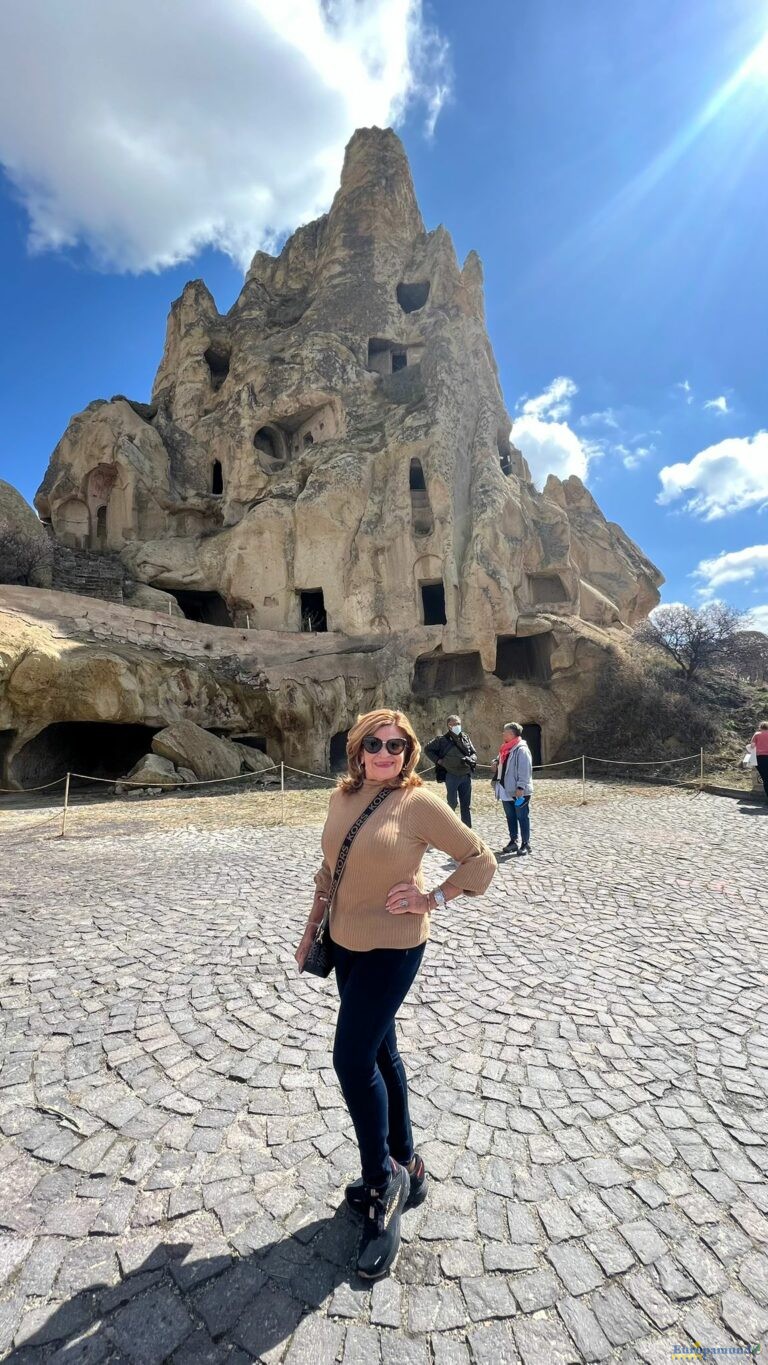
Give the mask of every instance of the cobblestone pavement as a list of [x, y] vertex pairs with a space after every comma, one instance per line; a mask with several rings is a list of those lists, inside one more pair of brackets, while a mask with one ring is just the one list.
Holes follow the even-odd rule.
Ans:
[[[196, 827], [194, 804], [163, 828], [168, 805], [143, 806], [138, 825], [110, 806], [100, 822], [78, 809], [73, 838], [60, 842], [27, 811], [3, 820], [0, 963], [0, 1356], [17, 1363], [285, 1362], [289, 1365], [450, 1365], [600, 1361], [668, 1363], [677, 1348], [742, 1346], [768, 1341], [768, 863], [766, 810], [687, 792], [601, 788], [580, 808], [571, 786], [534, 803], [532, 859], [505, 861], [482, 901], [460, 901], [441, 917], [401, 1025], [419, 1144], [433, 1178], [428, 1203], [404, 1217], [404, 1246], [394, 1275], [370, 1289], [352, 1275], [355, 1223], [339, 1205], [344, 1181], [356, 1173], [356, 1151], [331, 1066], [334, 996], [331, 984], [297, 978], [291, 956], [306, 910], [320, 840], [316, 818], [299, 828], [257, 828], [242, 797]], [[503, 842], [498, 816], [485, 810], [479, 829], [497, 847]], [[445, 857], [431, 852], [427, 868], [436, 881], [445, 877]]]

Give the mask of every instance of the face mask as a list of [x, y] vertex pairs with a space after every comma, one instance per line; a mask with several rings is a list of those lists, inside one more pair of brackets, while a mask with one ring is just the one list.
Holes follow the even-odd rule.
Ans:
[[461, 725], [454, 725], [450, 727], [451, 731], [454, 735], [459, 735], [462, 729]]

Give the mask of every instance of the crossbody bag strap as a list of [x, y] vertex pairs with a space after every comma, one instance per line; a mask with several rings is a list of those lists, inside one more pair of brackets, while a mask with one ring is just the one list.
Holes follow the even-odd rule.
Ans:
[[389, 787], [382, 787], [370, 803], [357, 818], [342, 842], [328, 896], [327, 904], [324, 915], [316, 935], [317, 942], [321, 940], [328, 925], [334, 899], [347, 862], [350, 849], [354, 840], [367, 820], [379, 807], [394, 789]]

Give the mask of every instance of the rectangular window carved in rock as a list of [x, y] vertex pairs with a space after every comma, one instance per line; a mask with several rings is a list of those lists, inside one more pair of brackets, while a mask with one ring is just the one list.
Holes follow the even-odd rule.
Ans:
[[323, 589], [313, 589], [311, 590], [300, 590], [298, 594], [300, 600], [301, 630], [307, 632], [324, 632], [328, 630], [327, 615], [324, 602]]
[[495, 675], [505, 682], [519, 680], [546, 681], [551, 677], [551, 666], [552, 636], [550, 631], [540, 635], [528, 636], [497, 636], [497, 649]]
[[438, 580], [436, 581], [423, 581], [419, 584], [422, 601], [423, 619], [424, 625], [444, 625], [447, 621], [445, 605], [445, 592], [443, 582]]

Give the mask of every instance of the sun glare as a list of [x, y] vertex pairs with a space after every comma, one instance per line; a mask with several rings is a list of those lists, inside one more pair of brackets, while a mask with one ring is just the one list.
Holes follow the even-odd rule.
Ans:
[[755, 47], [742, 68], [744, 76], [748, 78], [754, 76], [768, 79], [768, 32]]

